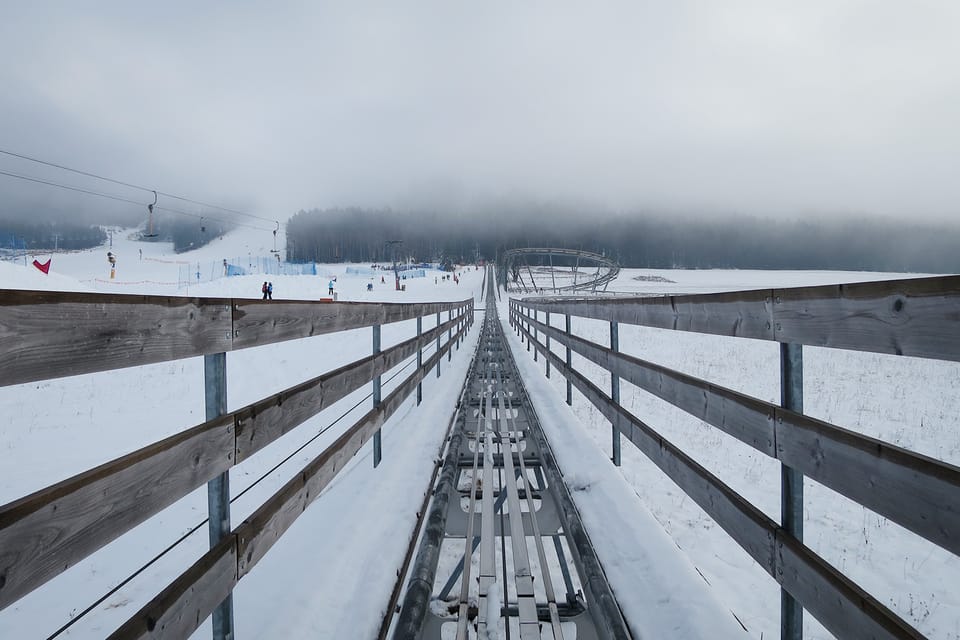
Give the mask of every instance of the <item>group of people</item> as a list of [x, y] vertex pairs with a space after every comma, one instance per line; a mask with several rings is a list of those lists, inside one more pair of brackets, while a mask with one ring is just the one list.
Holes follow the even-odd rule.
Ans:
[[263, 300], [272, 300], [273, 287], [272, 282], [267, 282], [265, 281], [262, 286]]

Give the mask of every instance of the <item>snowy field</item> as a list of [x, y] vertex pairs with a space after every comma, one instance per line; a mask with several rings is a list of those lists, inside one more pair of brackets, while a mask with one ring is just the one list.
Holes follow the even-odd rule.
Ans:
[[[443, 377], [425, 379], [423, 406], [407, 402], [384, 428], [384, 462], [374, 472], [368, 445], [234, 591], [238, 638], [374, 638], [432, 468], [422, 462], [436, 457], [477, 337], [476, 325], [464, 346], [442, 365]], [[187, 360], [0, 388], [0, 504], [204, 421], [202, 358]], [[140, 243], [115, 233], [112, 247], [54, 256], [49, 276], [21, 263], [0, 262], [0, 275], [8, 288], [259, 298], [263, 279], [274, 282], [274, 299], [316, 299], [327, 295], [327, 283], [334, 275], [339, 300], [414, 301], [479, 299], [483, 272], [464, 267], [460, 284], [429, 277], [405, 281], [407, 291], [395, 292], [389, 279], [346, 274], [346, 265], [320, 265], [317, 276], [238, 276], [178, 289], [178, 261], [207, 264], [238, 255], [269, 256], [273, 236], [246, 231], [233, 233], [197, 251], [175, 256], [168, 245]], [[960, 436], [956, 428], [960, 397], [960, 364], [805, 347], [805, 409], [807, 414], [960, 465]], [[805, 536], [807, 544], [932, 638], [960, 640], [960, 596], [954, 586], [960, 567], [957, 558], [808, 480], [805, 492]], [[623, 443], [622, 483], [638, 498], [632, 508], [652, 514], [752, 638], [779, 637], [779, 590], [774, 581], [629, 443]], [[200, 489], [0, 613], [0, 638], [46, 638], [206, 518], [206, 493]], [[621, 350], [772, 402], [779, 401], [778, 350], [776, 343], [620, 326]], [[622, 403], [775, 519], [779, 519], [779, 467], [771, 459], [622, 382]], [[228, 406], [230, 411], [370, 353], [370, 330], [356, 330], [227, 354]], [[369, 390], [361, 390], [320, 414], [231, 471], [232, 523], [237, 524], [370, 407]], [[888, 279], [899, 273], [624, 270], [610, 289], [643, 293], [687, 293]], [[207, 548], [205, 525], [62, 633], [62, 637], [99, 639], [117, 627]], [[562, 378], [544, 379], [542, 369], [507, 330], [541, 415], [553, 412], [578, 420], [581, 438], [564, 438], [557, 458], [574, 458], [587, 441], [609, 456], [610, 425], [575, 392], [572, 411], [565, 404]], [[413, 321], [383, 327], [383, 348], [414, 335]], [[605, 344], [608, 328], [601, 322], [577, 321], [574, 332]], [[575, 355], [574, 365], [598, 383], [609, 388], [609, 378]], [[412, 369], [409, 360], [385, 376], [384, 395], [391, 391], [390, 376], [406, 377]], [[806, 615], [808, 639], [831, 637]], [[109, 279], [108, 249], [118, 256], [116, 279]], [[614, 561], [623, 548], [614, 542], [603, 553]], [[500, 303], [501, 320], [506, 323], [506, 296]], [[194, 637], [210, 636], [209, 622]]]

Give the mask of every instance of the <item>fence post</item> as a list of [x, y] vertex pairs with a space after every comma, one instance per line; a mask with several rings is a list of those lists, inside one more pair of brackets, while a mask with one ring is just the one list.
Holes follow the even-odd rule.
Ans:
[[[224, 472], [208, 482], [209, 541], [211, 549], [231, 533], [229, 471]], [[204, 371], [206, 419], [210, 420], [227, 413], [226, 352], [204, 355]], [[234, 636], [232, 592], [212, 612], [213, 640], [231, 640]]]
[[[448, 330], [448, 362], [452, 361], [452, 353], [453, 351], [449, 344], [452, 340], [452, 326]], [[448, 323], [453, 317], [453, 313], [452, 309], [448, 311]]]
[[[802, 542], [803, 538], [803, 474], [783, 464], [781, 470], [781, 525], [787, 534]], [[797, 413], [803, 413], [803, 364], [801, 344], [781, 343], [781, 407]], [[802, 640], [803, 607], [791, 595], [781, 588], [781, 640]]]
[[[379, 429], [374, 433], [373, 440], [373, 464], [375, 468], [380, 464], [382, 458], [381, 439], [381, 430]], [[381, 353], [381, 325], [377, 324], [372, 326], [372, 350], [374, 355]], [[376, 408], [381, 404], [381, 376], [377, 375], [373, 380], [373, 407]]]
[[[532, 336], [529, 335], [531, 327], [529, 320], [531, 316], [531, 311], [528, 307], [525, 311], [526, 320], [525, 325], [528, 334], [527, 341], [527, 349], [528, 353], [531, 349], [532, 344]], [[536, 352], [534, 352], [535, 358], [536, 356]]]
[[[545, 341], [546, 345], [545, 368], [545, 374], [546, 378], [550, 378], [550, 369], [551, 365], [550, 363], [551, 347], [550, 336], [547, 332]], [[549, 328], [551, 321], [550, 316], [550, 312], [545, 312], [545, 323]]]
[[[422, 366], [422, 345], [418, 344], [417, 359], [417, 368], [418, 372]], [[417, 383], [417, 407], [422, 403], [422, 381]], [[417, 316], [417, 337], [420, 338], [422, 334], [422, 316]]]
[[[570, 373], [572, 369], [572, 355], [568, 339], [568, 345], [566, 348], [566, 365], [567, 369], [566, 382], [566, 403], [572, 407], [572, 383], [570, 379]], [[571, 317], [569, 314], [565, 314], [565, 332], [568, 338], [571, 336]]]
[[[612, 443], [612, 461], [617, 466], [621, 466], [621, 442], [620, 433], [616, 423], [612, 421], [611, 425]], [[619, 328], [617, 322], [610, 321], [610, 349], [615, 353], [619, 351]], [[611, 372], [611, 399], [616, 405], [620, 405], [620, 382], [619, 377]]]
[[[437, 333], [436, 342], [436, 350], [438, 355], [437, 362], [436, 374], [439, 379], [441, 372], [440, 366], [442, 359], [439, 355], [440, 351], [440, 339], [441, 333], [438, 329]], [[440, 327], [441, 323], [441, 313], [439, 310], [436, 315], [436, 323], [438, 328]]]
[[[535, 326], [533, 329], [534, 342], [535, 341], [539, 344], [538, 330]], [[533, 349], [533, 356], [534, 362], [538, 362], [538, 355], [539, 349]], [[533, 317], [532, 315], [534, 321], [538, 320], [538, 311], [533, 309]]]

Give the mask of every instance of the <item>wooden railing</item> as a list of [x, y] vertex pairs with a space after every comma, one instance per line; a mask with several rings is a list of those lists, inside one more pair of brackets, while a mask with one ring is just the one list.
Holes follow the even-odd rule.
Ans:
[[[533, 298], [510, 301], [510, 322], [520, 335], [567, 379], [567, 402], [573, 385], [621, 432], [703, 509], [780, 584], [785, 593], [840, 638], [921, 638], [920, 633], [802, 543], [802, 474], [884, 516], [954, 554], [960, 554], [960, 468], [802, 414], [802, 344], [960, 362], [960, 276], [856, 284], [669, 297], [621, 299]], [[619, 352], [616, 339], [619, 323], [781, 342], [783, 397], [793, 399], [778, 406]], [[706, 422], [782, 463], [785, 473], [783, 496], [783, 522], [777, 523], [618, 403], [621, 378]], [[609, 321], [612, 349], [572, 334], [570, 316]], [[571, 366], [571, 352], [610, 371], [613, 386], [609, 395]], [[799, 615], [784, 623], [783, 637], [799, 637]], [[564, 315], [565, 330], [552, 326], [550, 315]], [[552, 351], [551, 340], [566, 348], [565, 360]]]
[[[186, 637], [222, 603], [238, 580], [247, 573], [297, 517], [412, 392], [428, 372], [458, 343], [473, 322], [473, 300], [437, 303], [368, 303], [273, 301], [17, 291], [0, 291], [0, 386], [199, 356], [209, 357], [229, 351], [363, 327], [374, 328], [374, 349], [371, 355], [196, 426], [0, 507], [0, 610], [229, 469], [347, 395], [373, 381], [374, 407], [264, 504], [113, 635], [133, 638], [149, 632], [154, 636]], [[417, 318], [417, 335], [383, 351], [378, 350], [380, 325]], [[416, 353], [418, 368], [382, 401], [379, 397], [380, 376]], [[422, 316], [435, 315], [437, 326], [422, 333]], [[422, 349], [433, 341], [438, 347], [429, 360], [422, 360]]]

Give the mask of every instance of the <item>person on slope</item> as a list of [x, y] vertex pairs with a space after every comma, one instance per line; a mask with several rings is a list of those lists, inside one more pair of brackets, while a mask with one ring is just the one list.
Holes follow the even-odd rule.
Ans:
[[268, 282], [264, 281], [261, 289], [262, 293], [262, 299], [267, 301], [268, 297]]

